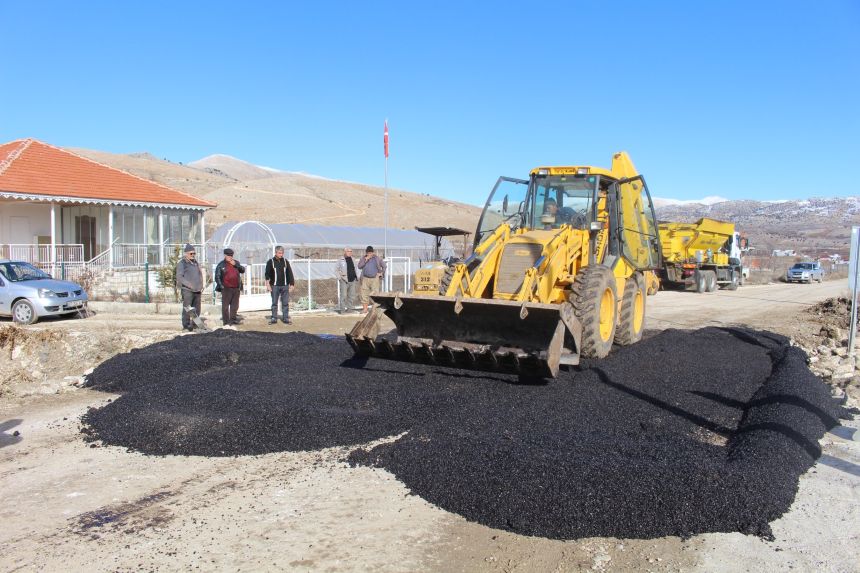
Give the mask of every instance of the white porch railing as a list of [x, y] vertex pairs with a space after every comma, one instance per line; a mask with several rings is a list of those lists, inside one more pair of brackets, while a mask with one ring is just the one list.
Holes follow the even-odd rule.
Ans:
[[55, 258], [51, 257], [51, 244], [2, 244], [0, 247], [0, 258], [20, 260], [36, 264], [41, 264], [50, 263], [54, 260], [58, 262], [83, 262], [84, 258], [82, 244], [58, 244], [54, 245]]
[[[166, 243], [161, 245], [155, 244], [115, 243], [113, 247], [113, 268], [143, 268], [147, 262], [151, 266], [159, 266], [165, 263], [178, 252], [181, 257], [185, 244]], [[198, 253], [203, 254], [203, 245], [194, 245]]]

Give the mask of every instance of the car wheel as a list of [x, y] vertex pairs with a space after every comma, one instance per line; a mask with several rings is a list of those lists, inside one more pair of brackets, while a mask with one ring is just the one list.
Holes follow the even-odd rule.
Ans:
[[25, 299], [20, 299], [12, 306], [12, 313], [13, 321], [18, 324], [27, 325], [35, 323], [38, 318], [32, 303]]

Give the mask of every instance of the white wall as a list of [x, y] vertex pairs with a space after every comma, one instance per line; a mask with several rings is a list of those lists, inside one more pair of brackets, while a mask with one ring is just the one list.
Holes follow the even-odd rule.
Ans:
[[[38, 204], [13, 201], [0, 201], [0, 243], [7, 244], [33, 244], [35, 235], [50, 236], [50, 214], [51, 208], [49, 204]], [[25, 230], [29, 226], [29, 233]]]

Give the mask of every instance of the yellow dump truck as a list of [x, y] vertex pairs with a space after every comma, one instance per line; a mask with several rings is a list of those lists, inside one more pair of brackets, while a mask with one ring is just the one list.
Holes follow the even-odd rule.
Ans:
[[703, 218], [694, 223], [661, 222], [658, 227], [663, 256], [663, 266], [660, 270], [660, 278], [665, 288], [671, 286], [691, 289], [697, 292], [711, 292], [721, 288], [736, 290], [744, 281], [745, 272], [741, 262], [742, 250], [741, 244], [742, 240], [733, 223], [707, 218]]

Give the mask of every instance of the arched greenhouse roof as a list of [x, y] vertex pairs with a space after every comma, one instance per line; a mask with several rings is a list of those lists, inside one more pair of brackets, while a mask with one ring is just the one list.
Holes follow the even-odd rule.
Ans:
[[[385, 240], [385, 228], [373, 227], [331, 226], [300, 224], [266, 224], [253, 221], [223, 223], [206, 242], [227, 246], [226, 242], [229, 237], [229, 245], [242, 244], [269, 244], [273, 239], [276, 244], [293, 247], [322, 247], [341, 248], [345, 246], [371, 245], [380, 250]], [[414, 230], [389, 229], [387, 233], [387, 244], [389, 249], [420, 248], [432, 247], [435, 240], [430, 235]], [[447, 241], [443, 240], [443, 244], [448, 247]]]

